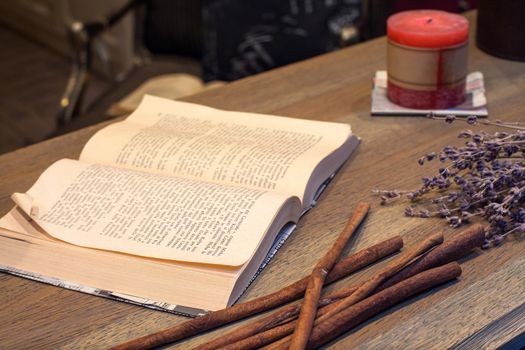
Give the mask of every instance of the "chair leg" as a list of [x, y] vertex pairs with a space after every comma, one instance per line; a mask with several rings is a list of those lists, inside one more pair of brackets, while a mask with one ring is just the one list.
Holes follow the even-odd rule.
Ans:
[[74, 52], [73, 65], [65, 90], [60, 101], [59, 111], [57, 117], [57, 129], [62, 126], [68, 124], [71, 120], [79, 115], [82, 102], [91, 72], [91, 61], [92, 41], [102, 32], [110, 28], [118, 22], [129, 12], [148, 0], [130, 0], [116, 11], [108, 16], [95, 20], [97, 21], [83, 23], [78, 21], [73, 22], [68, 29], [69, 38], [71, 46]]
[[74, 51], [74, 55], [72, 69], [64, 92], [60, 101], [60, 109], [57, 118], [57, 126], [62, 126], [70, 122], [73, 118], [79, 114], [87, 84], [90, 76], [91, 60], [90, 56], [91, 46], [91, 39], [81, 22], [74, 22], [71, 26], [69, 32], [70, 42]]

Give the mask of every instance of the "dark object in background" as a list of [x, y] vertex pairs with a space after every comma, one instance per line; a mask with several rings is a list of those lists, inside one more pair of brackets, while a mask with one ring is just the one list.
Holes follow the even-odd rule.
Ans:
[[419, 9], [433, 9], [456, 13], [459, 13], [476, 8], [477, 0], [368, 0], [368, 16], [366, 25], [363, 29], [362, 35], [365, 40], [386, 34], [386, 22], [388, 17], [395, 13], [403, 11]]
[[492, 55], [503, 58], [513, 60], [525, 61], [525, 1], [507, 0], [493, 1], [495, 0], [478, 0], [477, 39], [477, 44], [480, 49]]
[[424, 9], [422, 8], [435, 9], [450, 12], [460, 12], [475, 8], [477, 0], [396, 0], [394, 1], [390, 1], [390, 5], [395, 12], [417, 9]]
[[[91, 72], [89, 61], [92, 41], [99, 33], [108, 29], [128, 12], [135, 12], [136, 22], [136, 63], [144, 65], [141, 70], [145, 71], [154, 54], [175, 54], [180, 56], [174, 62], [188, 57], [193, 61], [202, 61], [203, 80], [234, 80], [317, 55], [384, 34], [386, 19], [392, 12], [416, 7], [445, 9], [461, 11], [475, 4], [475, 0], [268, 0], [128, 0], [122, 7], [111, 13], [91, 21], [73, 23], [70, 28], [72, 35], [76, 60], [72, 68], [71, 81], [62, 99], [60, 119], [64, 125], [80, 114], [80, 103], [87, 84], [87, 77]], [[111, 98], [104, 93], [103, 98], [105, 102], [97, 101], [100, 110], [106, 110]], [[123, 90], [113, 96], [123, 97]], [[149, 50], [149, 54], [145, 53], [143, 45]]]
[[452, 12], [460, 12], [475, 7], [477, 0], [281, 0], [148, 0], [144, 24], [144, 39], [146, 47], [154, 54], [176, 54], [201, 59], [203, 68], [203, 77], [205, 81], [218, 80], [231, 81], [340, 48], [344, 46], [385, 34], [387, 17], [393, 13], [405, 10], [420, 8], [439, 9]]
[[344, 45], [345, 35], [352, 37], [351, 28], [362, 15], [362, 0], [329, 0], [325, 1], [313, 0], [204, 0], [203, 5], [203, 29], [204, 33], [203, 62], [204, 80], [223, 80], [230, 81], [334, 50]]
[[202, 54], [202, 3], [207, 0], [148, 0], [144, 18], [144, 43], [146, 47], [150, 52], [158, 54], [174, 54], [200, 58]]

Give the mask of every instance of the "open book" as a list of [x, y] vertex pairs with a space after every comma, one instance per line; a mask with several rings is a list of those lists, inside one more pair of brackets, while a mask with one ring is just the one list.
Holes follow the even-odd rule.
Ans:
[[346, 124], [311, 121], [241, 112], [223, 111], [203, 106], [146, 96], [137, 110], [125, 120], [102, 129], [87, 142], [78, 160], [62, 159], [51, 165], [27, 192], [12, 194], [16, 207], [0, 220], [0, 270], [64, 287], [179, 313], [196, 314], [229, 306], [240, 296], [255, 275], [305, 211], [312, 206], [320, 190], [358, 145], [358, 140]]

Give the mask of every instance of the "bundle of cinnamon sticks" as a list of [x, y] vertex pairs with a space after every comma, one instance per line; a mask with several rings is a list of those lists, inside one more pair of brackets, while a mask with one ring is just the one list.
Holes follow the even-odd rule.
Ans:
[[387, 267], [364, 282], [357, 285], [342, 288], [321, 296], [322, 288], [328, 284], [345, 277], [364, 267], [400, 250], [404, 246], [401, 237], [397, 236], [341, 259], [340, 254], [368, 213], [370, 206], [366, 203], [359, 203], [347, 224], [332, 247], [318, 263], [310, 275], [289, 285], [274, 293], [184, 322], [175, 326], [116, 346], [110, 349], [147, 349], [178, 341], [276, 307], [303, 297], [302, 301], [282, 308], [271, 314], [194, 348], [199, 350], [212, 349], [304, 349], [317, 348], [386, 309], [418, 293], [456, 278], [461, 274], [461, 269], [456, 260], [466, 255], [473, 249], [482, 245], [485, 235], [481, 225], [474, 225], [446, 242], [441, 234], [431, 235], [416, 246], [409, 249]]

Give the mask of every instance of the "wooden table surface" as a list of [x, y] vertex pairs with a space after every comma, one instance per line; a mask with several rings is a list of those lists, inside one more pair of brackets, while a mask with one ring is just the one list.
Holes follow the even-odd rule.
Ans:
[[[417, 158], [444, 145], [461, 143], [455, 136], [465, 127], [465, 123], [449, 124], [416, 117], [370, 117], [370, 93], [374, 71], [385, 68], [385, 37], [363, 44], [229, 84], [185, 99], [219, 108], [349, 123], [363, 141], [357, 151], [324, 193], [317, 207], [302, 219], [296, 231], [244, 296], [243, 300], [266, 294], [307, 274], [335, 239], [358, 201], [371, 201], [372, 213], [347, 251], [355, 251], [397, 234], [402, 235], [407, 247], [434, 231], [444, 231], [448, 237], [456, 233], [443, 220], [408, 218], [403, 216], [404, 204], [383, 207], [371, 193], [374, 188], [410, 189], [419, 185], [421, 176], [434, 173], [436, 167], [417, 166]], [[381, 314], [326, 347], [337, 349], [355, 348], [364, 349], [496, 348], [513, 340], [515, 344], [525, 330], [525, 237], [513, 236], [500, 247], [486, 251], [478, 251], [462, 261], [463, 274], [457, 281], [425, 293]], [[185, 321], [182, 317], [62, 289], [0, 273], [0, 349], [53, 348], [102, 348]], [[87, 139], [104, 125], [98, 125], [0, 156], [0, 213], [6, 213], [13, 205], [8, 196], [13, 192], [26, 190], [43, 170], [54, 161], [65, 157], [76, 158]], [[502, 60], [479, 51], [471, 40], [469, 71], [479, 70], [484, 73], [491, 119], [523, 121], [525, 113], [525, 63]], [[223, 329], [172, 346], [176, 348], [188, 348], [223, 333]], [[352, 283], [386, 264], [383, 262], [336, 285]], [[475, 13], [467, 15], [474, 28]]]

